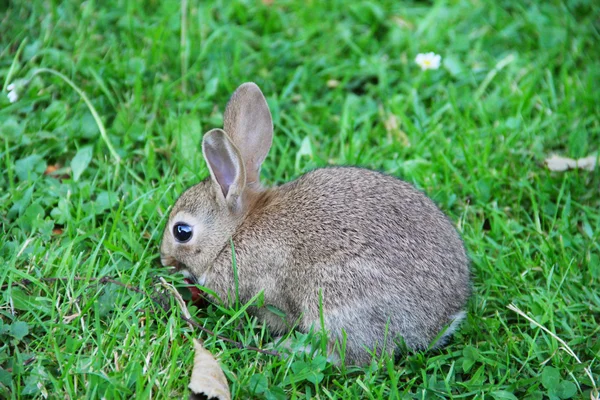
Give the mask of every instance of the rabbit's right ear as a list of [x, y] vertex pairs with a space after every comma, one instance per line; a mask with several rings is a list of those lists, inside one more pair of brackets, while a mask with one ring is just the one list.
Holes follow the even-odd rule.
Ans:
[[224, 130], [239, 150], [245, 166], [248, 186], [258, 185], [261, 166], [267, 155], [272, 144], [273, 132], [273, 126], [271, 114], [266, 100], [259, 87], [251, 81], [239, 86], [233, 94], [227, 105], [224, 115]]
[[202, 145], [203, 155], [208, 165], [213, 183], [216, 185], [217, 201], [224, 202], [232, 209], [239, 209], [241, 202], [241, 196], [246, 184], [246, 177], [245, 170], [239, 150], [236, 147], [230, 140], [223, 130], [219, 129], [213, 129], [205, 134], [203, 138]]

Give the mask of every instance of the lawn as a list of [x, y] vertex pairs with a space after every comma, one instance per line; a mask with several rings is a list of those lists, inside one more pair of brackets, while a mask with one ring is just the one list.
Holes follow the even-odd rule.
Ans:
[[[552, 153], [579, 158], [600, 150], [600, 5], [592, 0], [524, 2], [508, 0], [385, 1], [187, 1], [131, 0], [81, 1], [0, 0], [0, 287], [0, 398], [185, 398], [193, 361], [192, 338], [202, 338], [224, 369], [234, 397], [278, 399], [398, 398], [589, 399], [600, 382], [600, 173], [581, 170], [550, 172], [543, 162]], [[438, 351], [410, 353], [398, 360], [376, 359], [366, 368], [337, 368], [318, 356], [298, 354], [286, 359], [254, 351], [272, 341], [267, 329], [245, 313], [245, 307], [189, 306], [194, 320], [220, 337], [190, 327], [180, 316], [180, 307], [165, 285], [173, 284], [185, 293], [183, 278], [159, 266], [158, 249], [167, 213], [180, 193], [209, 174], [199, 151], [202, 133], [222, 125], [223, 109], [233, 90], [244, 81], [256, 81], [268, 98], [275, 126], [274, 145], [263, 167], [263, 180], [277, 185], [324, 165], [359, 165], [399, 176], [430, 195], [458, 226], [472, 260], [473, 291], [466, 320], [450, 345]], [[417, 54], [432, 51], [442, 56], [441, 68], [423, 72], [415, 62]], [[319, 339], [310, 335], [298, 337], [298, 344]]]

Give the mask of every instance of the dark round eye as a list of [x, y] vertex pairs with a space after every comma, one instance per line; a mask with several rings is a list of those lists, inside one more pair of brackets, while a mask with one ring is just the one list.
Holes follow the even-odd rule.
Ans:
[[173, 234], [176, 240], [181, 243], [184, 243], [190, 240], [192, 236], [193, 231], [191, 226], [188, 225], [183, 223], [178, 223], [174, 225], [173, 230]]

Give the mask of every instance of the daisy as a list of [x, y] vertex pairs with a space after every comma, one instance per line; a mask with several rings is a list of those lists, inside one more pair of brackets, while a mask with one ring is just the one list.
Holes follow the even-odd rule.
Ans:
[[420, 53], [416, 56], [415, 61], [420, 67], [423, 70], [427, 70], [431, 69], [435, 70], [440, 67], [441, 60], [441, 56], [431, 52], [427, 53]]

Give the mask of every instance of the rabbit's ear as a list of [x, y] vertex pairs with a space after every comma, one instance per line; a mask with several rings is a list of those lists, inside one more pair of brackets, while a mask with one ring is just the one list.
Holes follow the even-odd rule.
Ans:
[[247, 184], [254, 185], [259, 183], [261, 165], [266, 157], [272, 144], [273, 132], [273, 125], [270, 111], [265, 98], [257, 85], [251, 82], [242, 84], [234, 93], [228, 103], [224, 115], [224, 129], [239, 150], [245, 165]]
[[203, 154], [209, 168], [213, 183], [217, 185], [223, 195], [223, 200], [230, 206], [238, 206], [241, 200], [241, 195], [244, 189], [246, 182], [245, 171], [240, 153], [234, 144], [230, 140], [223, 130], [219, 129], [213, 129], [204, 135], [202, 143], [202, 148]]

